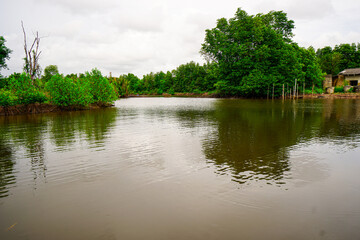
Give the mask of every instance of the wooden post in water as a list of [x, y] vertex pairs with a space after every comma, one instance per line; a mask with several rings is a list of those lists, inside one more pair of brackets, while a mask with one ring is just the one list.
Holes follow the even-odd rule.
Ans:
[[288, 84], [287, 82], [287, 89], [286, 93], [288, 94], [289, 93], [289, 89]]
[[305, 95], [305, 81], [303, 84], [303, 99]]
[[283, 84], [282, 97], [283, 101], [285, 97], [284, 92], [284, 84]]
[[313, 83], [312, 90], [312, 97], [313, 95], [314, 89], [314, 85]]
[[297, 85], [297, 89], [296, 96], [298, 100], [299, 94], [299, 85]]

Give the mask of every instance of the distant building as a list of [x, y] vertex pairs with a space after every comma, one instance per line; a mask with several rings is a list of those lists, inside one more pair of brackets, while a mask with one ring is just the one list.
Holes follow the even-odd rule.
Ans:
[[349, 83], [349, 85], [353, 86], [357, 86], [360, 85], [360, 68], [353, 68], [349, 69], [346, 69], [339, 73], [339, 79], [341, 75], [342, 76], [343, 76], [345, 81]]

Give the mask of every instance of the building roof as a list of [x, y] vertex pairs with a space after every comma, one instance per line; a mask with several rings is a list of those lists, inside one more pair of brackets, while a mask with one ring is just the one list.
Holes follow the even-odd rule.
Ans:
[[339, 73], [339, 75], [343, 75], [347, 76], [354, 75], [360, 75], [360, 68], [352, 68], [350, 69], [346, 69]]

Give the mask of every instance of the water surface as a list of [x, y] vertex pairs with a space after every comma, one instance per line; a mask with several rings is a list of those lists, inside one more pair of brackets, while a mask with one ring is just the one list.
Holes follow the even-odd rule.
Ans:
[[167, 98], [133, 98], [117, 101], [114, 108], [76, 112], [0, 117], [0, 239], [360, 239], [360, 101], [355, 99], [341, 100], [314, 100], [282, 101], [217, 99]]

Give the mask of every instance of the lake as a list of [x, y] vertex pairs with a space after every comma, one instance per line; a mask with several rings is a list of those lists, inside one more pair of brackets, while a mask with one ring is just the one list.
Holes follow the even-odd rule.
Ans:
[[130, 98], [118, 100], [113, 108], [95, 110], [46, 114], [0, 117], [0, 239], [234, 239], [360, 239], [360, 100], [351, 99], [280, 100], [203, 99], [187, 98]]

